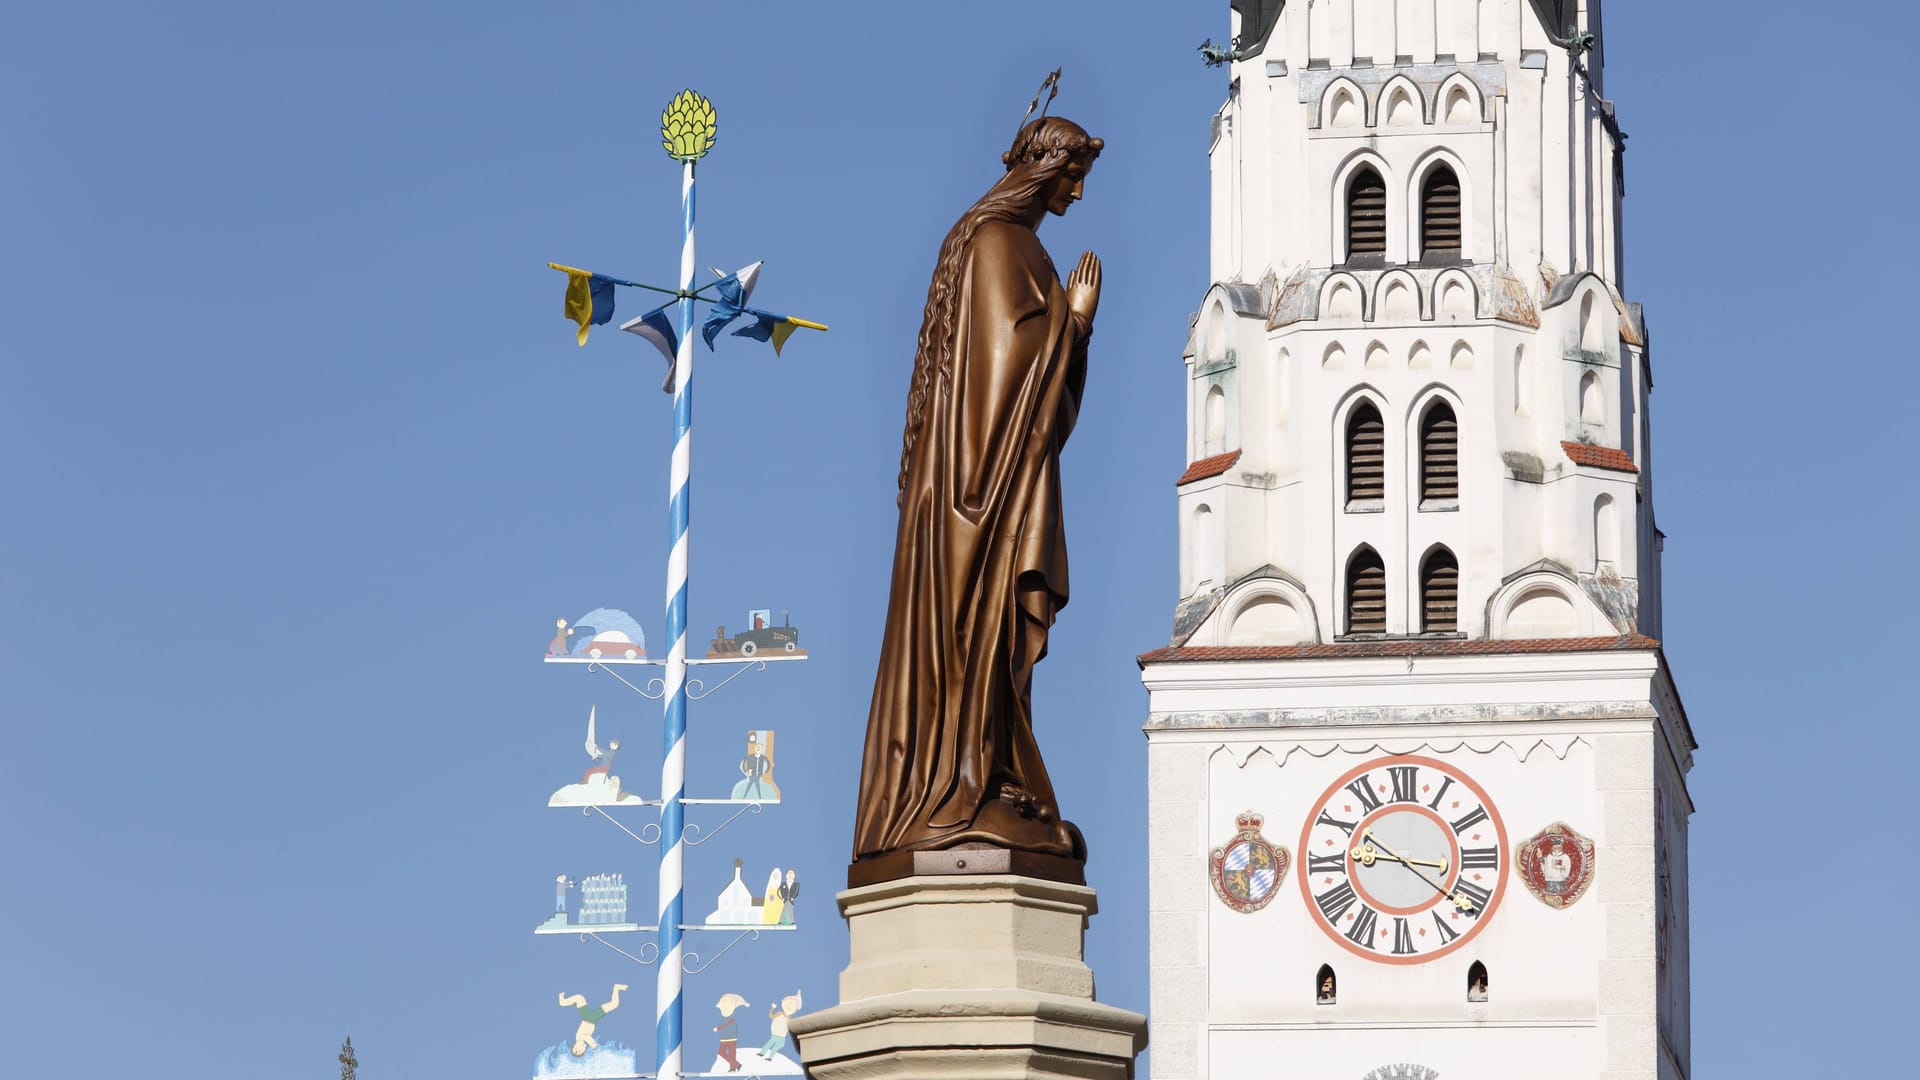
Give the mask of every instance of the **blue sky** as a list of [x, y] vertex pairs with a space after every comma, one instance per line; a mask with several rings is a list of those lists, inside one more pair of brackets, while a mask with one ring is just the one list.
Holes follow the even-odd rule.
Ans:
[[[1056, 254], [1099, 250], [1107, 279], [1086, 405], [1065, 462], [1076, 592], [1040, 673], [1035, 705], [1065, 810], [1087, 831], [1102, 909], [1087, 940], [1103, 999], [1146, 1008], [1143, 695], [1131, 657], [1164, 642], [1175, 592], [1173, 480], [1182, 467], [1180, 342], [1205, 282], [1206, 125], [1225, 88], [1192, 47], [1226, 35], [1226, 4], [456, 4], [387, 2], [30, 5], [11, 12], [0, 56], [0, 445], [6, 457], [0, 596], [0, 1040], [36, 1069], [77, 1077], [329, 1076], [340, 1036], [352, 1032], [367, 1076], [519, 1076], [569, 1029], [554, 994], [632, 982], [637, 997], [602, 1030], [651, 1054], [650, 974], [593, 945], [533, 936], [554, 874], [622, 871], [650, 907], [652, 852], [544, 797], [583, 766], [581, 719], [594, 702], [634, 779], [657, 764], [657, 708], [598, 676], [537, 662], [554, 618], [615, 605], [659, 626], [669, 419], [657, 355], [607, 329], [576, 350], [548, 259], [659, 281], [676, 269], [678, 176], [653, 136], [660, 107], [686, 84], [714, 98], [722, 136], [701, 177], [701, 265], [768, 260], [757, 300], [834, 325], [771, 353], [731, 338], [698, 369], [693, 627], [739, 626], [749, 608], [789, 608], [815, 659], [736, 681], [694, 713], [692, 786], [720, 788], [747, 728], [777, 728], [786, 804], [735, 825], [689, 856], [689, 908], [709, 902], [740, 855], [750, 871], [794, 864], [809, 888], [798, 934], [743, 945], [689, 984], [689, 1063], [710, 1061], [711, 999], [736, 990], [757, 1007], [800, 986], [811, 1009], [832, 1002], [846, 938], [829, 900], [846, 858], [858, 756], [885, 598], [900, 420], [927, 276], [942, 233], [987, 184], [1041, 74], [1065, 66], [1060, 111], [1107, 140], [1082, 205], [1041, 232]], [[1669, 652], [1702, 746], [1693, 776], [1694, 1054], [1698, 1075], [1796, 1076], [1893, 1070], [1916, 956], [1905, 906], [1917, 883], [1903, 827], [1916, 737], [1908, 692], [1916, 514], [1905, 430], [1919, 382], [1910, 338], [1893, 328], [1915, 227], [1893, 64], [1860, 61], [1901, 28], [1889, 3], [1770, 20], [1745, 3], [1610, 5], [1608, 88], [1629, 134], [1628, 290], [1652, 323]]]

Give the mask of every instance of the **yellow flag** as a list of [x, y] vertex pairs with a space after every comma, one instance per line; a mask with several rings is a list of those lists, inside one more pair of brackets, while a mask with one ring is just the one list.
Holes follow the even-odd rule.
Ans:
[[593, 313], [593, 307], [590, 272], [568, 269], [568, 281], [564, 304], [564, 316], [578, 324], [577, 339], [579, 346], [585, 346]]

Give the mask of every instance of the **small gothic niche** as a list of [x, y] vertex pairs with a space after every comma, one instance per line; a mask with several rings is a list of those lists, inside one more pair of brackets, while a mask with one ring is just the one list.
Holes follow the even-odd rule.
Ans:
[[1319, 969], [1315, 977], [1315, 1002], [1320, 1005], [1331, 1005], [1337, 1002], [1337, 983], [1335, 974], [1331, 966], [1323, 964]]
[[1488, 975], [1486, 966], [1481, 961], [1475, 961], [1469, 968], [1467, 979], [1467, 1000], [1474, 1003], [1485, 1002], [1488, 997]]

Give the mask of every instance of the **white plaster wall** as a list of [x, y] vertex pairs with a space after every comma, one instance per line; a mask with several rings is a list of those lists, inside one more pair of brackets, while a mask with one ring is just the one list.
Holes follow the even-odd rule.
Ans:
[[[1149, 743], [1152, 1073], [1158, 1079], [1284, 1075], [1357, 1077], [1382, 1064], [1413, 1061], [1452, 1076], [1536, 1077], [1549, 1059], [1557, 1076], [1656, 1076], [1663, 1056], [1685, 1062], [1684, 836], [1686, 731], [1663, 668], [1651, 652], [1575, 654], [1401, 660], [1150, 664], [1142, 677], [1150, 691]], [[1596, 877], [1588, 893], [1569, 909], [1550, 909], [1511, 875], [1484, 929], [1462, 948], [1422, 965], [1371, 964], [1328, 939], [1311, 916], [1299, 887], [1301, 828], [1326, 786], [1359, 763], [1399, 752], [1440, 758], [1484, 786], [1505, 825], [1507, 851], [1551, 822], [1564, 821], [1597, 843]], [[1235, 913], [1212, 895], [1206, 853], [1234, 836], [1234, 817], [1248, 809], [1264, 815], [1267, 841], [1288, 848], [1295, 862], [1272, 902], [1256, 913]], [[1655, 786], [1660, 785], [1677, 911], [1664, 983], [1656, 971]], [[1336, 969], [1340, 1000], [1330, 1007], [1313, 1002], [1313, 977], [1324, 962]], [[1488, 965], [1491, 986], [1487, 1003], [1465, 1001], [1466, 971], [1475, 959]]]

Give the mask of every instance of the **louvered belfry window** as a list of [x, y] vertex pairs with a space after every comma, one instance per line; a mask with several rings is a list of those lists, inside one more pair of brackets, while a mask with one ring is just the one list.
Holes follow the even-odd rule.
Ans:
[[1422, 631], [1455, 633], [1458, 625], [1458, 590], [1459, 572], [1456, 558], [1446, 548], [1437, 548], [1427, 557], [1422, 567]]
[[1429, 173], [1422, 185], [1421, 202], [1422, 256], [1457, 256], [1462, 246], [1462, 205], [1460, 184], [1454, 171], [1446, 165], [1439, 165]]
[[1421, 499], [1423, 503], [1430, 500], [1458, 500], [1458, 422], [1450, 406], [1443, 402], [1434, 404], [1424, 415], [1421, 425]]
[[1383, 256], [1386, 250], [1386, 187], [1378, 172], [1370, 167], [1362, 167], [1351, 178], [1348, 189], [1347, 242], [1348, 257]]
[[1370, 403], [1362, 403], [1351, 413], [1347, 427], [1347, 496], [1349, 503], [1364, 500], [1380, 500], [1384, 498], [1384, 426], [1379, 411]]
[[1347, 588], [1347, 633], [1352, 634], [1379, 634], [1386, 632], [1386, 587], [1384, 565], [1379, 555], [1372, 548], [1362, 547], [1349, 562]]

